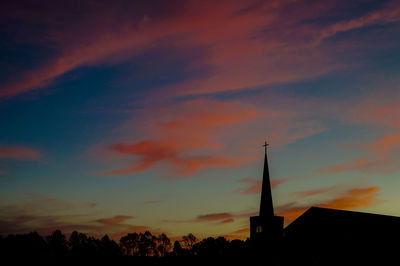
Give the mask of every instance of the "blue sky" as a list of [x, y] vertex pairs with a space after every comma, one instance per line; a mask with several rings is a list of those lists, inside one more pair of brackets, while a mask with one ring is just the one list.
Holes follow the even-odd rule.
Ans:
[[30, 3], [7, 1], [1, 4], [0, 61], [0, 200], [0, 234], [20, 233], [36, 230], [45, 235], [58, 227], [67, 233], [77, 229], [93, 235], [109, 234], [116, 239], [127, 232], [149, 230], [178, 237], [191, 232], [200, 237], [223, 235], [229, 238], [247, 238], [249, 225], [248, 217], [258, 211], [264, 139], [270, 143], [270, 163], [275, 209], [289, 223], [311, 205], [395, 215], [400, 215], [396, 190], [398, 184], [400, 136], [398, 117], [400, 113], [399, 77], [400, 5], [395, 1], [302, 1], [298, 2], [286, 1], [184, 1], [154, 2], [118, 1], [111, 3], [100, 1]]

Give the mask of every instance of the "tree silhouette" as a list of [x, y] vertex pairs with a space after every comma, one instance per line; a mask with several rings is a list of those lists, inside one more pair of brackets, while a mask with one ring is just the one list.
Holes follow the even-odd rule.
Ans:
[[37, 232], [21, 235], [10, 235], [4, 238], [0, 236], [0, 257], [4, 260], [12, 259], [17, 264], [50, 264], [65, 265], [78, 264], [87, 265], [108, 263], [111, 264], [150, 265], [198, 265], [213, 258], [219, 258], [219, 261], [229, 261], [235, 262], [238, 254], [242, 254], [247, 248], [245, 242], [240, 240], [229, 242], [224, 237], [215, 238], [206, 238], [199, 242], [193, 234], [189, 234], [184, 237], [182, 241], [184, 248], [179, 241], [175, 241], [172, 250], [171, 241], [165, 233], [154, 235], [149, 231], [138, 233], [130, 233], [120, 238], [119, 245], [106, 234], [100, 239], [75, 231], [71, 233], [67, 241], [65, 236], [60, 230], [56, 230], [44, 239]]
[[224, 255], [228, 253], [229, 243], [224, 237], [219, 237], [215, 239], [213, 237], [209, 237], [205, 239], [204, 239], [200, 242], [195, 244], [193, 247], [193, 253], [200, 256], [213, 257], [219, 257]]
[[171, 242], [170, 240], [164, 232], [157, 237], [158, 247], [157, 245], [157, 250], [160, 256], [165, 256], [166, 252], [167, 252], [170, 250], [171, 246]]
[[156, 241], [156, 237], [152, 235], [150, 231], [145, 231], [144, 233], [139, 234], [140, 238], [140, 240], [138, 248], [138, 252], [140, 256], [144, 256], [155, 255], [156, 251], [156, 245], [157, 247]]
[[182, 239], [185, 244], [186, 247], [191, 250], [194, 244], [196, 243], [197, 239], [192, 233], [190, 233], [186, 236], [183, 236]]
[[117, 243], [109, 238], [108, 235], [104, 235], [100, 242], [101, 246], [101, 248], [100, 252], [101, 252], [103, 256], [112, 257], [116, 256], [120, 256], [122, 253]]
[[121, 237], [120, 242], [120, 246], [122, 249], [125, 255], [135, 255], [137, 252], [138, 245], [139, 239], [139, 234], [135, 233], [130, 233], [125, 236]]
[[55, 230], [51, 235], [47, 236], [46, 241], [47, 239], [47, 244], [50, 251], [52, 252], [57, 256], [65, 256], [67, 252], [67, 243], [65, 235], [64, 236], [60, 230]]
[[182, 256], [183, 254], [183, 250], [181, 245], [179, 241], [177, 239], [174, 243], [173, 248], [173, 254], [176, 256]]

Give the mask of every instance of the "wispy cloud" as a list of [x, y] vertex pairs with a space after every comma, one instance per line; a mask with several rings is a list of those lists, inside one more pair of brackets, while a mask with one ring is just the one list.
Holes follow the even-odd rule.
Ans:
[[[145, 123], [127, 122], [135, 125], [135, 132], [142, 131], [147, 139], [136, 141], [120, 141], [109, 146], [108, 151], [116, 155], [115, 159], [122, 158], [133, 158], [132, 166], [110, 171], [109, 174], [115, 175], [135, 173], [162, 166], [170, 167], [174, 174], [172, 178], [178, 179], [190, 176], [205, 168], [216, 167], [227, 167], [236, 166], [244, 163], [247, 159], [228, 155], [216, 154], [226, 145], [219, 139], [226, 133], [226, 137], [232, 138], [228, 133], [227, 128], [245, 123], [257, 116], [257, 112], [249, 106], [242, 105], [236, 102], [230, 102], [226, 103], [213, 100], [199, 99], [182, 103], [172, 107], [162, 108], [157, 116], [149, 116]], [[129, 126], [122, 129], [130, 134]]]
[[[116, 165], [120, 162], [118, 169], [98, 172], [104, 175], [121, 175], [157, 169], [164, 169], [164, 177], [172, 179], [179, 179], [191, 177], [200, 171], [215, 168], [241, 167], [256, 159], [249, 153], [250, 147], [255, 147], [260, 145], [253, 143], [255, 139], [263, 140], [267, 135], [274, 142], [275, 146], [281, 146], [321, 132], [325, 129], [322, 122], [307, 118], [308, 114], [303, 111], [288, 110], [288, 108], [277, 108], [254, 105], [241, 101], [233, 100], [225, 101], [202, 97], [194, 100], [187, 100], [161, 107], [141, 110], [140, 121], [137, 115], [115, 130], [121, 137], [117, 140], [107, 140], [113, 144], [100, 144], [98, 150], [87, 155], [91, 158], [103, 156], [103, 164], [112, 163]], [[257, 188], [257, 184], [252, 183], [254, 192]], [[272, 181], [277, 184], [287, 180]], [[240, 143], [236, 141], [239, 136], [242, 140]], [[297, 121], [298, 117], [303, 117], [301, 121]]]
[[105, 225], [113, 226], [116, 225], [122, 225], [120, 224], [126, 220], [135, 218], [133, 216], [129, 216], [119, 215], [109, 218], [104, 218], [97, 220], [99, 222]]
[[115, 240], [119, 240], [118, 236], [122, 235], [128, 232], [136, 232], [148, 230], [148, 226], [130, 224], [128, 221], [136, 217], [129, 215], [116, 215], [111, 217], [97, 218], [99, 215], [98, 211], [93, 210], [94, 203], [74, 203], [53, 197], [48, 197], [42, 194], [34, 193], [26, 193], [26, 201], [18, 204], [0, 206], [0, 234], [2, 235], [26, 233], [32, 231], [36, 231], [43, 235], [47, 235], [57, 229], [62, 230], [66, 235], [76, 230], [95, 236], [100, 237], [106, 233]]
[[387, 135], [374, 141], [366, 143], [360, 145], [366, 147], [367, 155], [361, 158], [358, 158], [342, 163], [324, 167], [317, 169], [313, 172], [321, 174], [332, 174], [349, 171], [360, 171], [364, 173], [392, 173], [400, 171], [400, 168], [398, 164], [396, 159], [400, 153], [400, 134], [397, 133], [393, 134]]
[[[210, 70], [207, 77], [194, 79], [174, 85], [175, 94], [197, 94], [240, 89], [283, 82], [291, 82], [317, 76], [329, 72], [339, 66], [328, 52], [312, 46], [309, 39], [323, 40], [340, 32], [371, 25], [398, 21], [399, 8], [395, 1], [382, 9], [344, 21], [333, 21], [331, 25], [321, 25], [311, 22], [318, 16], [332, 12], [336, 5], [335, 1], [314, 2], [272, 1], [261, 2], [253, 1], [236, 1], [229, 3], [224, 2], [206, 1], [199, 6], [196, 1], [188, 1], [185, 5], [171, 0], [168, 5], [160, 4], [166, 12], [161, 12], [148, 4], [132, 2], [122, 8], [118, 3], [111, 6], [100, 3], [82, 4], [78, 7], [65, 6], [61, 9], [50, 4], [42, 5], [34, 11], [4, 13], [4, 17], [20, 22], [21, 26], [30, 30], [32, 20], [41, 25], [41, 35], [25, 30], [23, 36], [17, 35], [18, 41], [24, 41], [45, 47], [51, 46], [56, 52], [31, 70], [21, 73], [19, 81], [11, 81], [0, 89], [0, 97], [9, 97], [47, 86], [64, 74], [79, 67], [106, 64], [113, 64], [129, 60], [134, 56], [156, 46], [169, 46], [181, 50], [201, 50], [199, 58], [189, 63], [189, 69], [203, 69], [206, 65]], [[10, 5], [5, 9], [11, 11], [28, 9], [24, 6]], [[54, 23], [59, 17], [63, 17], [63, 23]], [[65, 13], [76, 15], [72, 17], [65, 16]]]
[[[381, 203], [382, 201], [378, 199], [378, 191], [381, 189], [378, 187], [366, 187], [362, 188], [355, 188], [349, 189], [341, 193], [329, 200], [324, 201], [326, 202], [317, 203], [313, 206], [317, 206], [326, 208], [330, 208], [347, 210], [351, 210], [363, 208], [375, 205]], [[309, 208], [310, 206], [299, 205], [295, 202], [292, 202], [279, 206], [278, 206], [276, 210], [277, 214], [285, 217], [285, 223], [288, 224], [299, 216]], [[306, 194], [309, 192], [305, 191], [304, 193]]]
[[300, 198], [301, 198], [313, 196], [323, 194], [330, 192], [334, 192], [337, 188], [337, 186], [332, 186], [330, 187], [322, 188], [318, 189], [314, 189], [305, 191], [297, 191], [290, 194], [294, 196]]
[[323, 40], [333, 36], [340, 33], [349, 31], [373, 25], [381, 25], [395, 22], [400, 21], [400, 7], [397, 1], [388, 1], [381, 9], [372, 11], [359, 17], [346, 20], [340, 21], [321, 30], [319, 38], [317, 38], [317, 44]]
[[35, 161], [39, 161], [43, 159], [43, 157], [42, 152], [36, 149], [28, 147], [22, 146], [1, 146], [0, 144], [0, 159], [11, 159], [22, 160]]
[[213, 213], [211, 214], [200, 215], [195, 219], [198, 221], [218, 221], [228, 219], [233, 217], [233, 215], [229, 213]]

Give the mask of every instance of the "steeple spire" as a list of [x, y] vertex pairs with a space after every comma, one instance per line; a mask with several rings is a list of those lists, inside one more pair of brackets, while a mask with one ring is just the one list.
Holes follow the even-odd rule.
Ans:
[[259, 216], [266, 216], [273, 217], [274, 215], [274, 211], [273, 206], [271, 189], [269, 171], [268, 167], [267, 148], [268, 145], [266, 141], [263, 147], [265, 147], [265, 154], [264, 165], [263, 176], [262, 187], [261, 198], [260, 211]]

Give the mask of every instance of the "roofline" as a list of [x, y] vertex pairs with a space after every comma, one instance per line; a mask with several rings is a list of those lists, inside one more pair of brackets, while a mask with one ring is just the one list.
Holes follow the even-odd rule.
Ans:
[[388, 218], [397, 218], [399, 219], [400, 217], [398, 216], [387, 215], [374, 213], [370, 213], [358, 211], [347, 210], [330, 208], [315, 206], [311, 206], [299, 216], [284, 228], [284, 230], [289, 227], [294, 223], [300, 218], [308, 213], [313, 209], [326, 210], [339, 212], [343, 212], [357, 214], [365, 215], [369, 215], [384, 216]]

